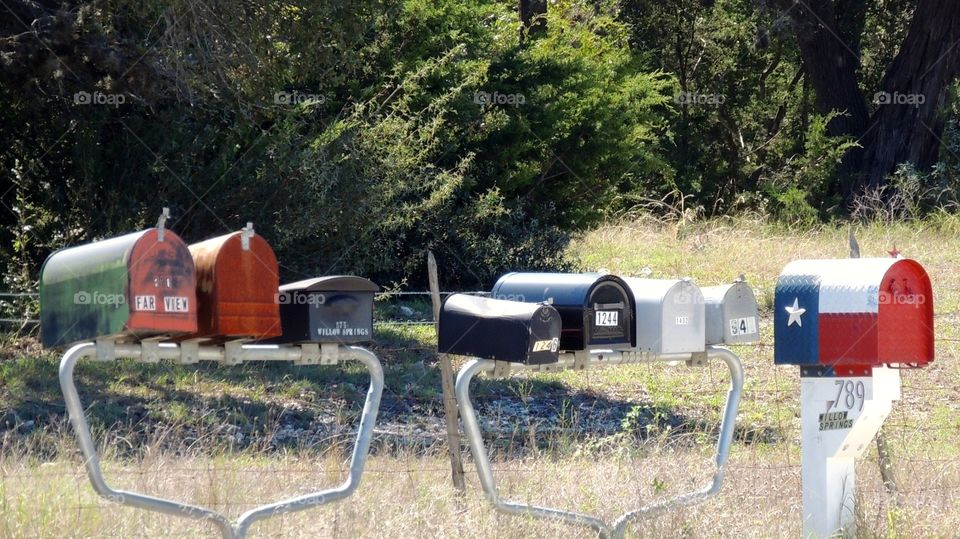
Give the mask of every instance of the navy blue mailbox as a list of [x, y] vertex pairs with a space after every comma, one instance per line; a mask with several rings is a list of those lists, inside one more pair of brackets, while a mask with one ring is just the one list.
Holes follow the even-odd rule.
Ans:
[[501, 277], [494, 286], [491, 293], [493, 298], [531, 303], [545, 303], [551, 305], [559, 312], [562, 323], [562, 333], [560, 339], [560, 350], [575, 351], [600, 348], [607, 349], [628, 349], [634, 347], [635, 337], [633, 297], [629, 287], [622, 279], [614, 275], [590, 273], [578, 274], [556, 273], [510, 273]]
[[531, 364], [557, 363], [561, 330], [560, 314], [552, 306], [492, 299], [459, 294], [448, 296], [442, 307], [439, 322], [439, 352], [503, 361]]

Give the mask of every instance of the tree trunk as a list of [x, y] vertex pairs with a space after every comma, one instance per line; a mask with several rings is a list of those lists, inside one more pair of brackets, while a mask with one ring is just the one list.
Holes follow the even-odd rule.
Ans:
[[519, 0], [519, 12], [522, 25], [521, 32], [521, 38], [526, 34], [533, 35], [544, 33], [547, 27], [546, 19], [547, 9], [547, 0]]
[[937, 161], [944, 127], [943, 109], [946, 103], [949, 88], [960, 73], [960, 3], [955, 0], [920, 0], [912, 20], [908, 34], [898, 54], [885, 74], [881, 92], [874, 96], [880, 104], [870, 123], [875, 126], [864, 140], [863, 179], [858, 189], [872, 189], [882, 186], [886, 178], [899, 163], [910, 162], [921, 170], [927, 169]]
[[944, 123], [941, 113], [949, 88], [960, 72], [960, 3], [955, 0], [919, 0], [908, 34], [897, 56], [888, 68], [884, 78], [881, 93], [868, 92], [879, 107], [872, 117], [868, 113], [866, 100], [858, 85], [859, 52], [865, 12], [865, 0], [782, 0], [780, 5], [792, 19], [807, 77], [815, 93], [815, 102], [819, 113], [840, 112], [829, 124], [829, 134], [851, 136], [863, 146], [848, 152], [838, 170], [839, 178], [832, 191], [841, 195], [848, 208], [863, 191], [881, 187], [899, 163], [910, 162], [920, 169], [929, 168], [938, 158]]

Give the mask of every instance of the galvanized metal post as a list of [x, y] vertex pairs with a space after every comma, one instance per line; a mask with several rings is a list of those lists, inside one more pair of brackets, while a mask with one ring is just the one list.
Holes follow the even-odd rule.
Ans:
[[[589, 527], [597, 532], [600, 538], [623, 537], [630, 523], [642, 517], [648, 517], [678, 507], [696, 504], [718, 493], [722, 485], [725, 468], [733, 438], [736, 419], [744, 383], [744, 374], [739, 358], [725, 347], [707, 347], [706, 358], [723, 360], [732, 373], [714, 458], [716, 468], [710, 483], [702, 489], [674, 497], [621, 515], [611, 527], [598, 517], [575, 512], [507, 501], [500, 498], [483, 440], [477, 416], [470, 397], [469, 386], [472, 379], [479, 372], [496, 370], [497, 361], [474, 359], [462, 366], [456, 382], [456, 392], [465, 434], [477, 469], [481, 485], [487, 498], [496, 510], [507, 514], [524, 515]], [[507, 371], [530, 371], [596, 367], [610, 365], [694, 360], [696, 354], [667, 354], [653, 355], [634, 352], [605, 352], [591, 352], [589, 359], [583, 361], [574, 354], [566, 354], [559, 363], [548, 365], [503, 364]]]
[[[364, 364], [370, 374], [370, 381], [351, 459], [349, 474], [344, 483], [334, 488], [257, 507], [243, 514], [234, 525], [226, 515], [206, 508], [110, 487], [103, 477], [96, 448], [74, 380], [74, 368], [78, 360], [98, 355], [98, 344], [83, 343], [74, 346], [65, 353], [60, 366], [59, 379], [70, 420], [78, 440], [89, 479], [94, 489], [101, 497], [116, 503], [177, 516], [214, 522], [224, 539], [239, 539], [245, 537], [251, 525], [257, 521], [281, 514], [298, 511], [344, 499], [352, 494], [359, 486], [372, 438], [384, 384], [384, 376], [379, 360], [372, 352], [357, 346], [340, 346], [327, 354], [336, 356], [331, 361], [355, 360]], [[295, 346], [277, 346], [251, 345], [238, 346], [229, 353], [224, 346], [197, 346], [193, 342], [187, 353], [199, 360], [237, 363], [248, 360], [301, 361], [316, 351]], [[109, 352], [107, 359], [122, 357], [144, 359], [146, 352], [141, 344], [118, 344], [101, 342], [101, 353]], [[149, 347], [149, 358], [179, 360], [184, 352], [177, 344], [161, 343]]]

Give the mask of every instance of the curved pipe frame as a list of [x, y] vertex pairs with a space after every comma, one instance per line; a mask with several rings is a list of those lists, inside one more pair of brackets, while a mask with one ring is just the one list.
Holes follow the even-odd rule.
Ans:
[[[251, 525], [257, 521], [286, 513], [300, 511], [346, 498], [352, 494], [359, 486], [372, 438], [384, 384], [383, 370], [377, 356], [360, 346], [325, 346], [323, 364], [346, 360], [359, 361], [365, 365], [370, 375], [370, 381], [351, 458], [349, 474], [344, 483], [337, 487], [257, 507], [241, 515], [234, 525], [227, 516], [210, 509], [124, 490], [117, 490], [108, 485], [102, 475], [98, 453], [74, 381], [74, 367], [78, 360], [95, 356], [102, 360], [126, 357], [147, 361], [181, 358], [181, 344], [119, 344], [99, 342], [77, 344], [65, 352], [60, 365], [59, 378], [70, 420], [78, 440], [89, 480], [97, 494], [111, 502], [186, 518], [211, 521], [216, 525], [224, 539], [237, 539], [245, 537]], [[235, 363], [254, 360], [294, 361], [309, 364], [321, 363], [316, 356], [316, 345], [292, 346], [201, 346], [190, 351], [197, 354], [195, 359]], [[104, 349], [109, 350], [105, 357]]]
[[[456, 396], [467, 440], [476, 465], [481, 485], [487, 498], [496, 510], [507, 514], [532, 516], [536, 518], [559, 521], [592, 528], [602, 538], [623, 537], [628, 526], [635, 520], [655, 515], [677, 507], [697, 504], [718, 493], [722, 485], [726, 463], [733, 438], [736, 419], [744, 383], [743, 369], [739, 358], [730, 350], [720, 347], [707, 347], [706, 353], [689, 354], [652, 355], [634, 352], [595, 352], [586, 357], [580, 354], [565, 354], [557, 364], [541, 365], [507, 364], [490, 360], [472, 359], [461, 368], [456, 381]], [[699, 365], [706, 359], [720, 359], [728, 366], [731, 378], [714, 459], [716, 469], [711, 482], [700, 490], [679, 495], [623, 514], [611, 525], [594, 516], [575, 512], [508, 501], [500, 497], [483, 440], [476, 413], [470, 398], [469, 384], [478, 371], [504, 376], [516, 371], [546, 371], [592, 367], [607, 365], [681, 361]]]

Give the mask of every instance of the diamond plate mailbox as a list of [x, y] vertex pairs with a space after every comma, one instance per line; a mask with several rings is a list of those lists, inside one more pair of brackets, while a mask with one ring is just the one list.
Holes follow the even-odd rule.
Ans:
[[494, 286], [490, 295], [495, 299], [510, 300], [531, 303], [546, 303], [555, 308], [561, 316], [562, 330], [559, 346], [560, 350], [575, 351], [600, 348], [613, 349], [627, 349], [633, 346], [634, 336], [634, 326], [633, 299], [628, 286], [622, 279], [614, 275], [550, 273], [510, 273], [501, 277]]
[[42, 344], [46, 347], [65, 347], [75, 343], [97, 339], [132, 341], [164, 335], [177, 335], [195, 332], [197, 328], [196, 282], [194, 264], [188, 248], [176, 234], [160, 227], [58, 251], [48, 257], [40, 272], [40, 311]]
[[922, 266], [914, 260], [887, 258], [861, 258], [828, 260], [798, 260], [787, 265], [777, 281], [774, 310], [775, 340], [775, 363], [830, 370], [839, 375], [869, 374], [871, 367], [885, 365], [922, 366], [932, 362], [934, 355], [933, 315], [933, 297], [930, 279]]
[[720, 344], [739, 344], [754, 343], [760, 341], [758, 304], [753, 289], [742, 276], [731, 284], [700, 288], [704, 298], [706, 321], [706, 329], [705, 336], [707, 345]]
[[697, 285], [690, 280], [624, 278], [635, 300], [636, 336], [636, 347], [638, 351], [660, 354], [701, 352], [705, 351], [705, 326], [704, 297]]
[[379, 291], [379, 286], [367, 279], [354, 276], [326, 276], [296, 282], [281, 286], [276, 298], [279, 304], [282, 330], [281, 336], [268, 342], [281, 343], [302, 343], [311, 342], [349, 344], [373, 341], [373, 310], [374, 294]]
[[270, 245], [260, 236], [254, 233], [251, 223], [245, 229], [190, 245], [189, 249], [196, 267], [198, 332], [190, 338], [247, 338], [262, 339], [281, 335], [280, 308], [277, 298], [279, 283], [278, 262]]
[[777, 281], [774, 306], [775, 364], [801, 366], [800, 409], [802, 455], [803, 537], [856, 536], [855, 460], [863, 454], [902, 395], [899, 367], [923, 367], [934, 360], [933, 301], [931, 282], [923, 267], [913, 260], [896, 258], [854, 258], [830, 260], [798, 260], [787, 265]]
[[439, 352], [503, 361], [534, 365], [557, 363], [560, 343], [561, 325], [560, 314], [551, 306], [478, 297], [461, 294], [455, 294], [448, 297], [442, 305], [439, 321]]

